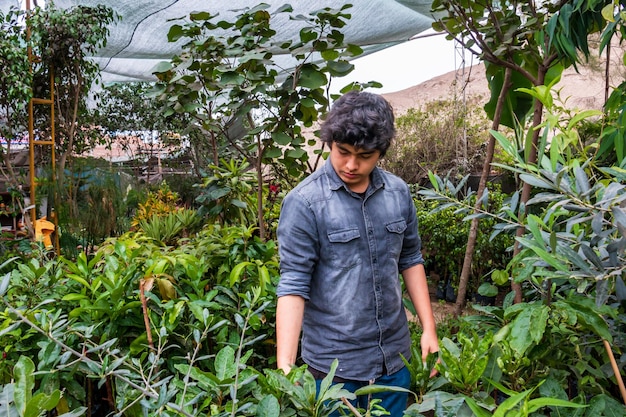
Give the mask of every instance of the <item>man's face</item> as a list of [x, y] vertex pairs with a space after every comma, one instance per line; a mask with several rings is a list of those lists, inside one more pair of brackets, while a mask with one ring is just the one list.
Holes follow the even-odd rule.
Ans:
[[365, 192], [369, 184], [370, 175], [380, 158], [380, 151], [357, 148], [348, 144], [334, 142], [331, 144], [330, 161], [335, 171], [344, 182], [352, 191], [360, 193]]

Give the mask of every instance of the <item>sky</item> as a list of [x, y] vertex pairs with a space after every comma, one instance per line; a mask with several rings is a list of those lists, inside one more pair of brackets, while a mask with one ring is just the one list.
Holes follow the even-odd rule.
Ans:
[[[356, 69], [348, 76], [337, 79], [330, 91], [335, 92], [343, 86], [353, 81], [365, 82], [376, 81], [383, 83], [383, 88], [370, 90], [379, 93], [387, 93], [399, 91], [416, 85], [442, 74], [455, 70], [457, 65], [461, 65], [462, 57], [455, 49], [454, 41], [446, 40], [444, 35], [430, 30], [420, 34], [417, 38], [366, 56], [353, 60]], [[466, 56], [466, 66], [470, 58]]]

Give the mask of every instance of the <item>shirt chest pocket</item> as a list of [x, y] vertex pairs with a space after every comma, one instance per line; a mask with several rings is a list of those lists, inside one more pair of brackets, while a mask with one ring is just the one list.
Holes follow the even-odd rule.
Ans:
[[401, 219], [384, 224], [386, 229], [387, 248], [389, 252], [392, 256], [399, 256], [403, 245], [404, 235], [407, 228], [407, 224], [405, 220]]
[[333, 266], [344, 270], [348, 270], [353, 268], [362, 262], [361, 257], [363, 255], [362, 250], [360, 247], [360, 240], [361, 236], [358, 228], [349, 228], [347, 229], [328, 231], [329, 249], [331, 262]]

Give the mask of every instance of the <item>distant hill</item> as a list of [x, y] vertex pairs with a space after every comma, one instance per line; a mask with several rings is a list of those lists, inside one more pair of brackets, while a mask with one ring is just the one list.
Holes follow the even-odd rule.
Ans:
[[[490, 94], [485, 76], [485, 68], [483, 63], [438, 76], [415, 86], [397, 92], [382, 94], [392, 105], [397, 115], [403, 114], [410, 108], [419, 108], [428, 102], [437, 100], [458, 98], [460, 101], [465, 93], [466, 97], [477, 96], [481, 103], [487, 102]], [[579, 73], [572, 67], [565, 70], [557, 87], [561, 89], [561, 98], [566, 101], [566, 108], [593, 109], [601, 109], [604, 102], [605, 91], [604, 72], [604, 58], [592, 58], [592, 64], [585, 66], [579, 66]], [[611, 63], [610, 86], [616, 86], [624, 81], [624, 66], [621, 60], [624, 49], [613, 48]]]

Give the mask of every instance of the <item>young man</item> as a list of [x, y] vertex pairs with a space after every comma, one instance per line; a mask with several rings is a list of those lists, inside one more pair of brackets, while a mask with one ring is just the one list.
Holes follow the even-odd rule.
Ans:
[[[410, 376], [401, 357], [410, 358], [410, 336], [403, 304], [399, 272], [403, 277], [408, 293], [416, 308], [423, 330], [421, 341], [422, 359], [438, 350], [438, 343], [423, 263], [415, 207], [407, 184], [397, 177], [377, 167], [378, 160], [385, 155], [395, 133], [393, 111], [388, 102], [378, 94], [352, 91], [336, 101], [321, 128], [321, 139], [331, 147], [329, 161], [301, 183], [284, 198], [278, 229], [281, 277], [277, 290], [277, 366], [287, 374], [296, 361], [300, 336], [302, 330], [301, 357], [318, 381], [327, 374], [334, 359], [338, 359], [335, 381], [344, 383], [345, 388], [352, 390], [371, 383], [409, 388]], [[407, 404], [407, 394], [389, 392], [380, 395], [382, 406], [394, 416], [402, 416]]]

